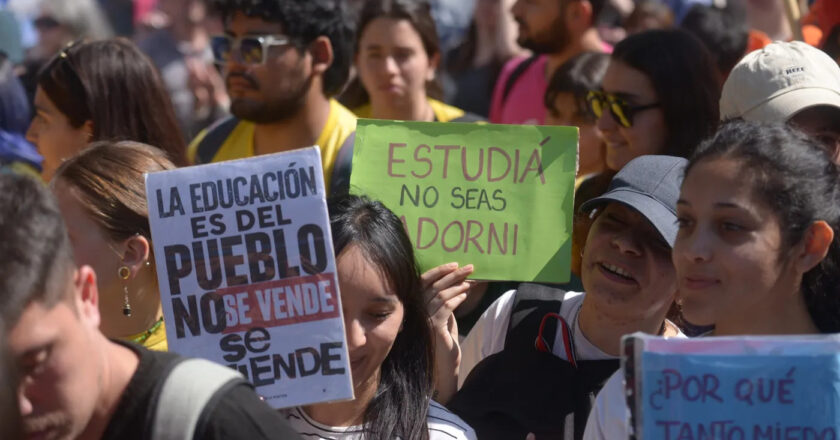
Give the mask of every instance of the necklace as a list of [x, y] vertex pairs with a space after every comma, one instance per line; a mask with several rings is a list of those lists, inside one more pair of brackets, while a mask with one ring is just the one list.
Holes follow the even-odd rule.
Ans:
[[152, 334], [159, 329], [163, 322], [163, 317], [160, 317], [151, 328], [142, 333], [137, 336], [131, 338], [132, 341], [138, 344], [142, 345]]

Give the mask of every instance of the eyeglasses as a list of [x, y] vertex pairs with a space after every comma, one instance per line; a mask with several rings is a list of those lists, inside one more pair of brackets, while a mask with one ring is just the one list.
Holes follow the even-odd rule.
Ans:
[[628, 128], [633, 125], [633, 118], [636, 113], [649, 109], [659, 107], [660, 103], [657, 102], [649, 104], [636, 106], [631, 106], [623, 99], [611, 93], [600, 91], [589, 91], [587, 95], [587, 102], [592, 113], [599, 119], [607, 107], [616, 121], [623, 127]]
[[246, 64], [263, 64], [267, 59], [268, 48], [276, 46], [288, 45], [292, 43], [288, 37], [281, 35], [266, 35], [246, 36], [235, 38], [225, 35], [219, 35], [211, 37], [211, 46], [215, 63], [224, 65], [230, 62], [234, 54], [238, 54], [234, 61]]

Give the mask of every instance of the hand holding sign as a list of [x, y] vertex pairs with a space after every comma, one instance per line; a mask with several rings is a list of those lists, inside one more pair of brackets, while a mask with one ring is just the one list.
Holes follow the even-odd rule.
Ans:
[[458, 263], [448, 263], [431, 269], [420, 275], [423, 283], [424, 295], [432, 325], [435, 330], [447, 327], [447, 322], [455, 309], [466, 300], [471, 284], [465, 280], [474, 270], [473, 265], [458, 267]]
[[460, 363], [460, 349], [457, 323], [453, 313], [456, 308], [466, 300], [471, 284], [465, 280], [473, 271], [473, 266], [469, 265], [459, 268], [457, 263], [447, 263], [426, 271], [421, 276], [424, 291], [423, 295], [433, 328], [435, 340], [435, 357], [436, 399], [442, 403], [446, 403], [455, 392], [457, 388], [458, 371]]

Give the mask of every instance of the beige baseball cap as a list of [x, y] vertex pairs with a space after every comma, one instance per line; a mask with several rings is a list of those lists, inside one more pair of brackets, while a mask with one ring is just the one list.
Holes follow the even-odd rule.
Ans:
[[818, 105], [827, 105], [840, 108], [840, 66], [822, 51], [803, 42], [775, 42], [748, 54], [734, 67], [723, 87], [720, 103], [720, 119], [742, 118], [751, 121], [778, 122], [786, 121], [800, 111]]

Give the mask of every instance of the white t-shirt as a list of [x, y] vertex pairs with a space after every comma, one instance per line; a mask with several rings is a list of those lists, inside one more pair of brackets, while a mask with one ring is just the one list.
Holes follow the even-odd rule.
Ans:
[[[513, 306], [515, 290], [511, 290], [502, 295], [485, 311], [464, 340], [461, 345], [462, 358], [459, 372], [458, 385], [459, 389], [471, 370], [482, 360], [487, 357], [503, 350]], [[577, 319], [585, 294], [581, 292], [567, 292], [563, 299], [559, 313], [569, 326], [572, 333], [576, 352], [576, 358], [580, 360], [591, 360], [614, 359], [615, 357], [604, 352], [587, 340], [580, 329], [579, 323]], [[562, 331], [563, 327], [558, 325], [554, 344], [552, 348], [553, 354], [567, 361], [566, 349], [563, 343]]]
[[[367, 440], [366, 434], [362, 426], [340, 427], [333, 427], [322, 424], [309, 417], [302, 408], [296, 407], [280, 411], [289, 425], [305, 439], [342, 440]], [[460, 418], [452, 413], [435, 401], [431, 401], [427, 418], [430, 440], [477, 440], [474, 430]]]
[[[630, 413], [626, 403], [626, 399], [624, 387], [624, 374], [623, 369], [618, 369], [608, 380], [597, 395], [595, 402], [588, 418], [584, 434], [584, 440], [596, 440], [627, 439], [629, 434], [629, 423]], [[680, 331], [674, 338], [686, 338], [686, 336]]]

